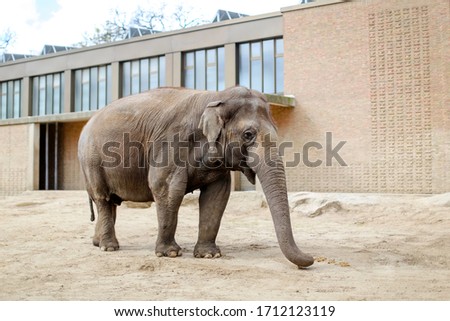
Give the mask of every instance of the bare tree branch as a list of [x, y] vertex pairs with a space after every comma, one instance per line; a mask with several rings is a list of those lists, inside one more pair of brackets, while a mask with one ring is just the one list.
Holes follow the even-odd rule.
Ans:
[[126, 15], [122, 13], [117, 9], [115, 9], [112, 18], [105, 21], [101, 27], [97, 27], [92, 34], [84, 33], [84, 40], [76, 45], [84, 47], [85, 46], [107, 43], [122, 40], [127, 38], [129, 28], [129, 24], [126, 18]]
[[197, 26], [208, 22], [196, 17], [192, 13], [193, 9], [187, 9], [181, 5], [177, 6], [174, 12], [167, 14], [167, 7], [164, 2], [157, 10], [149, 9], [144, 9], [140, 7], [135, 11], [131, 19], [127, 20], [126, 15], [116, 9], [112, 18], [107, 20], [103, 25], [95, 30], [93, 34], [84, 34], [84, 41], [76, 45], [85, 46], [106, 43], [126, 39], [129, 35], [129, 31], [130, 27], [135, 27], [147, 29], [152, 33], [176, 29], [180, 29]]
[[16, 36], [16, 34], [8, 28], [0, 34], [0, 49], [4, 50], [8, 49], [6, 48], [13, 43], [14, 43]]
[[145, 28], [154, 32], [158, 32], [165, 31], [165, 21], [166, 19], [164, 14], [166, 7], [164, 3], [158, 11], [149, 10], [145, 10], [140, 7], [137, 9], [131, 21], [134, 25], [138, 27]]
[[208, 21], [203, 20], [199, 18], [193, 18], [194, 16], [192, 13], [192, 8], [186, 9], [188, 8], [183, 7], [183, 5], [179, 5], [176, 9], [172, 16], [174, 19], [179, 28], [184, 29], [190, 27], [196, 26], [207, 23]]

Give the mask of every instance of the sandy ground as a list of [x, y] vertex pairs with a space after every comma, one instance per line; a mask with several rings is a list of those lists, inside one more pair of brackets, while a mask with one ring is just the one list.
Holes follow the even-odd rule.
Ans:
[[314, 255], [316, 261], [312, 268], [301, 270], [286, 260], [278, 248], [269, 211], [262, 194], [255, 192], [234, 192], [224, 216], [218, 239], [223, 255], [221, 259], [195, 259], [192, 254], [197, 235], [198, 210], [196, 194], [187, 196], [180, 211], [177, 239], [185, 254], [178, 258], [157, 258], [154, 254], [157, 227], [155, 207], [142, 209], [121, 206], [118, 213], [117, 234], [121, 247], [120, 251], [104, 253], [90, 244], [95, 224], [90, 222], [86, 192], [60, 191], [56, 192], [30, 192], [0, 199], [0, 300], [450, 300], [450, 194], [430, 196], [296, 193], [289, 195], [295, 236], [300, 248]]

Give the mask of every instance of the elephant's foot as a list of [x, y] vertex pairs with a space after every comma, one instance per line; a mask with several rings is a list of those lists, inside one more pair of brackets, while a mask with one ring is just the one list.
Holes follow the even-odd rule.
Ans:
[[180, 256], [182, 255], [182, 251], [180, 246], [174, 241], [166, 245], [165, 243], [158, 244], [157, 243], [155, 252], [157, 257], [164, 257], [162, 256], [169, 257], [175, 257]]
[[93, 245], [98, 247], [103, 251], [115, 251], [119, 249], [119, 244], [116, 238], [115, 237], [111, 238], [105, 238], [102, 240], [100, 240], [100, 237], [94, 236], [93, 239]]
[[215, 243], [197, 243], [194, 250], [194, 256], [197, 258], [217, 258], [221, 257], [221, 252], [219, 248], [217, 247]]

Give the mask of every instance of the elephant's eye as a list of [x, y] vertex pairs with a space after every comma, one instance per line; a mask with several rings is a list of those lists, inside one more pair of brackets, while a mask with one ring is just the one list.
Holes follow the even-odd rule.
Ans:
[[250, 130], [246, 130], [243, 134], [243, 136], [244, 140], [249, 141], [250, 141], [255, 137], [255, 133], [254, 132]]

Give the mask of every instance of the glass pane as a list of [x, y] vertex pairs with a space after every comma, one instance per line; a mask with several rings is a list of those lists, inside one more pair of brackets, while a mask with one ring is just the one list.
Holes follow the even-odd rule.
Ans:
[[150, 61], [150, 88], [153, 89], [158, 87], [159, 85], [158, 76], [159, 78], [158, 65], [158, 58], [152, 58]]
[[131, 62], [131, 94], [134, 94], [139, 93], [140, 87], [140, 74], [139, 76], [140, 69], [140, 65], [138, 60]]
[[206, 76], [207, 82], [207, 88], [205, 89], [215, 91], [217, 90], [217, 68], [216, 55], [217, 51], [216, 49], [212, 49], [207, 51], [207, 72]]
[[81, 70], [76, 70], [75, 73], [75, 112], [77, 112], [81, 111], [81, 99], [82, 91], [81, 89], [82, 85], [81, 74]]
[[130, 89], [131, 87], [131, 63], [129, 62], [124, 62], [122, 65], [122, 97], [124, 97], [130, 95], [131, 91]]
[[98, 69], [100, 68], [95, 67], [90, 69], [90, 110], [94, 110], [98, 109]]
[[[105, 105], [110, 103], [112, 100], [112, 67], [111, 65], [107, 65], [106, 68], [106, 91], [107, 89], [106, 96], [106, 103]], [[102, 107], [104, 106], [100, 106], [98, 107]]]
[[46, 110], [45, 106], [46, 100], [46, 78], [45, 76], [41, 76], [40, 78], [39, 76], [39, 110], [38, 115], [45, 115]]
[[277, 39], [276, 42], [276, 54], [279, 55], [283, 55], [284, 53], [284, 44], [283, 39]]
[[15, 118], [19, 118], [20, 116], [21, 98], [21, 82], [20, 80], [16, 80], [14, 83], [14, 108], [13, 117]]
[[187, 88], [195, 89], [194, 60], [194, 53], [186, 53], [185, 56], [185, 65], [184, 70], [185, 68], [184, 77], [184, 86]]
[[61, 112], [61, 84], [60, 80], [61, 74], [54, 74], [53, 81], [53, 111], [56, 115], [57, 114]]
[[7, 84], [8, 84], [7, 95], [7, 118], [12, 118], [13, 116], [13, 112], [14, 94], [14, 85], [13, 81], [8, 81]]
[[149, 85], [149, 59], [141, 59], [140, 62], [140, 92], [146, 91], [150, 88]]
[[252, 60], [257, 59], [261, 59], [261, 42], [255, 42], [251, 44], [251, 56]]
[[260, 91], [262, 91], [262, 65], [261, 48], [261, 44], [262, 43], [258, 42], [256, 43], [252, 43], [251, 46], [251, 88]]
[[194, 65], [194, 53], [192, 52], [190, 52], [185, 54], [185, 68], [189, 68], [192, 67], [193, 69]]
[[281, 94], [284, 92], [284, 58], [282, 57], [277, 57], [276, 60], [276, 93]]
[[284, 92], [284, 44], [283, 39], [277, 39], [276, 42], [276, 93], [280, 93], [280, 94]]
[[1, 96], [0, 104], [1, 108], [1, 119], [6, 119], [7, 117], [7, 84], [8, 83], [5, 82], [1, 83], [1, 90], [0, 88]]
[[32, 99], [32, 114], [33, 116], [38, 115], [39, 97], [39, 79], [38, 77], [34, 77], [33, 80]]
[[221, 47], [219, 48], [218, 49], [217, 55], [218, 59], [217, 63], [218, 65], [218, 90], [224, 90], [225, 88], [225, 58], [224, 47]]
[[200, 50], [195, 52], [195, 81], [196, 79], [195, 85], [195, 89], [203, 90], [206, 89], [206, 61], [205, 52], [204, 50]]
[[88, 111], [89, 109], [90, 101], [90, 83], [89, 79], [90, 75], [90, 70], [88, 69], [83, 69], [82, 72], [82, 111]]
[[217, 61], [216, 57], [217, 49], [211, 49], [207, 50], [207, 64], [213, 64], [215, 65]]
[[106, 105], [106, 67], [102, 66], [104, 67], [99, 67], [98, 80], [98, 108], [100, 108]]
[[264, 85], [263, 92], [271, 94], [275, 93], [275, 54], [274, 50], [275, 48], [274, 44], [274, 40], [268, 40], [263, 42], [263, 63]]
[[46, 100], [45, 104], [46, 106], [45, 110], [47, 111], [44, 113], [48, 115], [53, 114], [53, 75], [48, 75], [44, 78], [46, 78], [46, 85], [45, 83], [46, 91]]
[[240, 44], [239, 47], [239, 83], [241, 86], [250, 87], [250, 47], [248, 43], [244, 43], [246, 44]]
[[165, 56], [163, 56], [159, 58], [159, 86], [161, 87], [166, 85], [166, 79], [165, 74], [166, 70], [165, 61]]
[[64, 73], [61, 73], [60, 76], [60, 104], [59, 111], [60, 113], [64, 112], [64, 108], [65, 104], [64, 105], [65, 90], [64, 92], [65, 82]]

